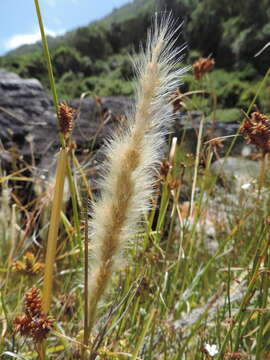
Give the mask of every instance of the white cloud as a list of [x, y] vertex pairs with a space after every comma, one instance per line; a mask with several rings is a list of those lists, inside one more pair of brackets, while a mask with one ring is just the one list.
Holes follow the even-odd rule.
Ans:
[[[25, 44], [32, 44], [40, 40], [41, 38], [40, 33], [41, 32], [37, 31], [35, 33], [29, 34], [18, 34], [14, 35], [6, 42], [5, 46], [7, 50], [10, 50]], [[52, 30], [46, 29], [45, 31], [46, 35], [49, 35], [53, 37], [63, 33], [65, 31], [62, 31], [56, 32]]]

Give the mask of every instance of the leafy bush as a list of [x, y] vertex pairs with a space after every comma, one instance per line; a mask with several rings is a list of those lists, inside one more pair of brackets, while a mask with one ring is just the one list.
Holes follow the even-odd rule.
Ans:
[[[235, 122], [240, 121], [241, 117], [241, 113], [239, 109], [235, 108], [229, 108], [225, 109], [218, 109], [215, 113], [215, 118], [217, 121], [224, 122]], [[207, 118], [208, 121], [212, 121], [210, 120], [213, 119], [214, 114], [212, 112]]]
[[90, 59], [86, 57], [82, 57], [79, 52], [72, 48], [65, 46], [60, 46], [53, 54], [52, 59], [54, 66], [55, 72], [57, 77], [61, 77], [65, 73], [69, 71], [76, 72], [81, 72], [87, 75], [91, 75], [92, 71], [92, 63]]
[[100, 26], [94, 24], [88, 27], [79, 27], [76, 31], [72, 32], [68, 43], [83, 55], [89, 56], [90, 58], [94, 60], [98, 59], [102, 59], [106, 57], [112, 53], [112, 49], [107, 39], [105, 29]]

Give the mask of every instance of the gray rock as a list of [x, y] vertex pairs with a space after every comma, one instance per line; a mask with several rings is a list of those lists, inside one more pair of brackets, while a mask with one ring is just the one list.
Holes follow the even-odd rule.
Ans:
[[[31, 159], [31, 141], [36, 162], [42, 168], [47, 169], [52, 162], [53, 156], [59, 147], [59, 143], [57, 121], [53, 104], [51, 99], [39, 81], [35, 79], [22, 79], [16, 74], [0, 69], [0, 138], [4, 146], [5, 150], [16, 147], [18, 154], [24, 157], [27, 161]], [[76, 141], [78, 148], [78, 153], [82, 152], [85, 148], [96, 149], [102, 145], [104, 139], [112, 130], [120, 124], [116, 117], [131, 110], [132, 101], [125, 97], [103, 97], [99, 103], [95, 99], [71, 100], [69, 104], [79, 111], [74, 129], [73, 139]]]
[[[223, 147], [218, 150], [220, 156], [224, 156], [228, 150], [233, 140], [235, 141], [231, 154], [234, 155], [241, 155], [242, 150], [246, 143], [241, 135], [236, 137], [235, 140], [233, 136], [237, 134], [239, 128], [239, 124], [235, 122], [215, 122], [215, 124], [205, 121], [203, 128], [203, 143], [213, 138], [226, 137], [222, 143]], [[196, 111], [192, 111], [188, 113], [180, 113], [176, 114], [176, 119], [174, 125], [174, 132], [180, 136], [185, 131], [185, 137], [184, 150], [191, 153], [195, 153], [196, 151], [197, 139], [201, 120], [204, 115], [200, 112]], [[249, 144], [252, 150], [255, 150], [255, 147], [251, 147]]]
[[[213, 320], [217, 314], [218, 310], [220, 311], [224, 311], [223, 308], [227, 303], [227, 297], [224, 293], [219, 296], [215, 296], [211, 299], [204, 305], [194, 309], [189, 313], [173, 323], [175, 330], [181, 330], [183, 333], [187, 327], [194, 325], [198, 321], [207, 318], [208, 323]], [[239, 301], [243, 298], [246, 287], [246, 283], [244, 280], [237, 288], [231, 289], [230, 298], [230, 303], [232, 304]], [[235, 314], [238, 308], [236, 307], [232, 309], [232, 313]]]
[[[16, 74], [0, 69], [0, 138], [6, 151], [15, 147], [19, 155], [23, 157], [28, 163], [31, 159], [31, 147], [35, 158], [36, 164], [43, 168], [47, 169], [52, 163], [53, 156], [59, 147], [59, 143], [56, 114], [51, 98], [37, 79], [22, 79]], [[103, 97], [99, 101], [89, 98], [71, 100], [69, 104], [79, 111], [74, 128], [73, 138], [77, 144], [77, 154], [85, 153], [85, 149], [95, 150], [100, 148], [104, 142], [104, 138], [111, 134], [119, 125], [119, 116], [130, 112], [133, 101], [127, 97], [120, 96], [116, 97]], [[177, 113], [175, 119], [173, 133], [180, 138], [184, 131], [186, 132], [186, 151], [195, 152], [200, 119], [202, 114], [197, 112], [193, 112], [188, 115]], [[239, 125], [235, 123], [216, 123], [215, 128], [211, 129], [211, 124], [206, 123], [204, 130], [204, 139], [209, 140], [209, 132], [214, 137], [232, 135], [236, 133]], [[236, 146], [234, 153], [240, 153], [243, 141], [241, 137], [236, 141], [241, 147]], [[224, 153], [232, 138], [229, 138], [220, 154]]]
[[224, 177], [225, 175], [226, 180], [236, 180], [236, 185], [241, 186], [245, 183], [251, 182], [258, 177], [260, 169], [260, 161], [254, 161], [243, 158], [237, 157], [228, 157], [226, 158], [222, 158], [214, 162], [211, 166], [211, 170], [217, 175]]

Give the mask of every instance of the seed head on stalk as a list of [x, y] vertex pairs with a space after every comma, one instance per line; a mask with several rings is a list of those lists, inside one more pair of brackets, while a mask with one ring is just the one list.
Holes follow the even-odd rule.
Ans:
[[88, 332], [93, 327], [98, 303], [106, 289], [112, 274], [121, 262], [121, 258], [132, 237], [137, 231], [137, 226], [140, 221], [142, 213], [149, 208], [149, 200], [153, 192], [153, 183], [155, 179], [156, 171], [161, 159], [165, 141], [164, 136], [168, 131], [172, 122], [173, 116], [169, 103], [171, 95], [179, 85], [179, 81], [185, 69], [175, 70], [175, 66], [179, 61], [180, 49], [175, 49], [176, 34], [179, 29], [170, 16], [156, 17], [152, 28], [149, 32], [146, 48], [134, 62], [137, 75], [136, 104], [133, 112], [127, 116], [128, 126], [122, 131], [120, 136], [113, 138], [107, 142], [106, 153], [106, 160], [103, 167], [103, 178], [100, 197], [93, 205], [93, 216], [90, 225], [90, 252], [91, 256], [89, 278], [89, 323]]

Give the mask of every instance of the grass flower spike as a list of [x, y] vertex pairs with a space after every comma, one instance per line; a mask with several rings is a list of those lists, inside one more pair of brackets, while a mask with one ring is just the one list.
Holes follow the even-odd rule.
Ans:
[[89, 278], [89, 332], [93, 326], [98, 302], [105, 291], [112, 273], [121, 262], [121, 257], [131, 238], [137, 230], [136, 226], [140, 220], [142, 212], [149, 208], [149, 199], [152, 193], [152, 186], [157, 166], [160, 162], [164, 145], [164, 136], [171, 124], [172, 112], [168, 104], [172, 93], [177, 87], [179, 80], [185, 69], [174, 70], [175, 65], [179, 60], [180, 49], [174, 49], [176, 32], [178, 31], [170, 16], [159, 21], [156, 19], [153, 28], [149, 33], [146, 49], [135, 62], [135, 66], [138, 77], [138, 85], [136, 91], [136, 104], [133, 113], [128, 116], [128, 128], [122, 131], [120, 136], [108, 142], [106, 151], [107, 161], [104, 165], [104, 172], [101, 195], [98, 201], [93, 204], [93, 217], [90, 224], [91, 230], [90, 240], [92, 257]]

